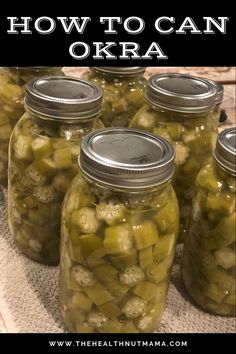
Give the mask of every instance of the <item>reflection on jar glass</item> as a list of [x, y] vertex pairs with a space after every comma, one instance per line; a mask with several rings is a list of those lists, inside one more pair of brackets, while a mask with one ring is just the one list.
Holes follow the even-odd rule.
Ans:
[[[215, 81], [207, 79], [204, 80], [208, 80], [215, 88], [216, 90], [215, 101], [215, 107], [212, 113], [213, 115], [214, 120], [215, 118], [216, 124], [217, 124], [222, 121], [222, 120], [221, 115], [222, 117], [221, 105], [223, 100], [224, 90], [224, 86], [219, 83]], [[225, 121], [227, 117], [227, 115], [224, 120], [223, 121]]]
[[184, 248], [181, 271], [184, 284], [188, 292], [197, 304], [210, 313], [227, 316], [235, 316], [236, 294], [235, 295], [236, 280], [236, 251], [235, 247], [236, 237], [236, 167], [235, 163], [236, 155], [236, 129], [232, 128], [223, 131], [219, 136], [213, 158], [207, 165], [202, 168], [197, 177], [197, 189], [193, 204], [191, 219], [184, 244]]
[[[66, 195], [62, 215], [62, 233], [60, 275], [60, 308], [63, 319], [69, 331], [83, 333], [125, 333], [152, 332], [158, 327], [164, 310], [169, 281], [170, 271], [173, 260], [179, 225], [179, 214], [178, 203], [170, 181], [174, 171], [174, 151], [168, 142], [137, 130], [115, 128], [89, 134], [82, 142], [80, 160], [80, 173], [73, 181]], [[109, 159], [109, 165], [105, 162]]]
[[0, 69], [0, 185], [7, 186], [8, 158], [8, 147], [11, 134], [15, 125], [24, 112], [24, 102], [25, 86], [31, 79], [46, 75], [63, 75], [63, 73], [59, 67], [8, 67]]
[[99, 88], [78, 79], [67, 77], [56, 76], [54, 77], [46, 77], [30, 81], [26, 88], [26, 112], [16, 125], [13, 132], [10, 143], [9, 182], [9, 221], [12, 234], [17, 244], [25, 255], [37, 261], [49, 264], [58, 264], [59, 258], [60, 224], [61, 206], [64, 195], [71, 181], [78, 171], [78, 158], [80, 151], [80, 141], [85, 134], [104, 126], [99, 119], [101, 109], [102, 93]]
[[81, 77], [86, 80], [90, 81], [103, 89], [103, 104], [102, 121], [106, 127], [127, 127], [134, 115], [142, 105], [144, 101], [144, 95], [146, 84], [146, 80], [143, 75], [144, 75], [145, 67], [93, 67]]
[[175, 74], [165, 74], [161, 75], [154, 75], [149, 79], [146, 92], [146, 102], [141, 109], [137, 112], [132, 121], [130, 126], [133, 127], [143, 129], [163, 137], [171, 143], [175, 149], [176, 155], [175, 161], [176, 167], [173, 184], [179, 202], [180, 210], [181, 235], [183, 238], [188, 222], [190, 209], [194, 191], [195, 180], [202, 163], [210, 157], [217, 135], [217, 123], [212, 114], [215, 104], [215, 90], [212, 85], [205, 80], [193, 77], [189, 75]]

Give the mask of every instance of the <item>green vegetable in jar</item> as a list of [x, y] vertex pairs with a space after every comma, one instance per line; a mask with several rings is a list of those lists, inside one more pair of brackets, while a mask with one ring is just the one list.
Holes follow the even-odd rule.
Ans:
[[[94, 86], [78, 79], [57, 76], [44, 78], [43, 83], [38, 78], [26, 87], [26, 107], [27, 111], [15, 126], [10, 143], [9, 180], [9, 222], [12, 234], [17, 244], [24, 254], [36, 261], [48, 264], [59, 264], [59, 251], [61, 219], [61, 209], [65, 193], [78, 171], [78, 158], [80, 151], [80, 144], [83, 134], [104, 127], [99, 118], [102, 96], [101, 91]], [[73, 229], [70, 236], [75, 248], [71, 248], [71, 257], [76, 260], [81, 259], [81, 253], [91, 255], [90, 259], [91, 263], [98, 256], [98, 242], [95, 234], [101, 222], [96, 216], [96, 210], [88, 207], [85, 199], [79, 200], [77, 205], [81, 207], [70, 216]], [[75, 90], [83, 95], [81, 111], [81, 98], [72, 100], [73, 109], [61, 105], [62, 99], [74, 95]], [[55, 110], [51, 109], [48, 113], [48, 101], [56, 106]], [[57, 96], [58, 92], [53, 90], [56, 86], [60, 90], [59, 101]], [[86, 94], [90, 96], [86, 108]], [[32, 91], [36, 98], [31, 100]], [[61, 127], [65, 136], [61, 136]], [[67, 91], [63, 90], [66, 83]], [[43, 89], [43, 96], [39, 91]], [[73, 199], [72, 204], [78, 202]], [[82, 242], [78, 242], [80, 235]], [[49, 96], [46, 95], [48, 89]], [[36, 94], [34, 91], [37, 86]]]
[[236, 133], [235, 129], [229, 129], [224, 131], [219, 135], [213, 159], [205, 166], [200, 171], [197, 177], [197, 189], [193, 204], [192, 215], [190, 222], [186, 239], [184, 243], [184, 249], [181, 269], [183, 281], [188, 292], [193, 299], [204, 309], [214, 314], [229, 316], [234, 316], [236, 312], [235, 292], [236, 286], [236, 255], [235, 251], [236, 233], [236, 198], [234, 186], [235, 182], [235, 158], [236, 154], [235, 145], [235, 141]]
[[[202, 165], [209, 159], [216, 140], [217, 130], [217, 123], [212, 114], [215, 102], [215, 91], [210, 83], [206, 80], [180, 74], [164, 74], [162, 75], [153, 75], [148, 81], [146, 92], [146, 102], [142, 107], [135, 115], [130, 123], [130, 127], [142, 129], [164, 138], [171, 143], [175, 150], [175, 158], [176, 168], [173, 180], [173, 185], [179, 202], [180, 208], [181, 237], [184, 238], [186, 229], [189, 219], [192, 200], [194, 192], [195, 179]], [[208, 180], [209, 186], [216, 191], [218, 187], [215, 180]]]
[[[135, 333], [153, 331], [160, 322], [164, 308], [179, 226], [179, 214], [178, 203], [173, 189], [170, 183], [171, 167], [170, 161], [166, 176], [167, 180], [154, 186], [137, 189], [115, 185], [126, 179], [109, 173], [114, 173], [113, 166], [109, 172], [108, 167], [101, 162], [91, 169], [91, 163], [87, 164], [86, 147], [90, 137], [97, 136], [92, 150], [97, 156], [102, 153], [104, 145], [106, 153], [111, 154], [110, 161], [114, 158], [118, 159], [117, 166], [124, 155], [117, 157], [117, 144], [129, 144], [129, 138], [133, 144], [133, 130], [107, 129], [87, 136], [82, 143], [79, 163], [80, 167], [79, 173], [74, 179], [65, 197], [62, 214], [62, 230], [60, 284], [60, 308], [63, 320], [68, 329], [73, 332], [114, 333]], [[106, 186], [106, 193], [104, 193], [104, 174], [99, 181], [99, 174], [103, 166], [112, 182]], [[82, 315], [78, 314], [78, 318], [70, 316], [71, 309], [78, 300], [77, 308], [83, 311]], [[171, 149], [171, 161], [175, 161], [173, 151], [168, 143], [160, 141]], [[161, 156], [157, 154], [153, 155], [153, 145], [151, 151], [147, 150], [147, 156]], [[148, 174], [146, 164], [142, 169], [146, 179]], [[140, 178], [138, 182], [134, 179], [132, 186], [138, 185]], [[109, 144], [109, 153], [106, 147], [107, 140]], [[144, 135], [139, 130], [137, 134]], [[86, 204], [79, 202], [86, 200]], [[98, 153], [96, 148], [98, 143]]]
[[[0, 185], [6, 186], [8, 177], [7, 173], [8, 169], [8, 147], [11, 134], [17, 122], [24, 113], [24, 105], [25, 87], [28, 81], [41, 76], [56, 75], [63, 75], [61, 68], [53, 67], [15, 67], [9, 68], [5, 67], [5, 68], [0, 69]], [[27, 145], [24, 149], [24, 141], [19, 141], [19, 154], [25, 154], [26, 159], [30, 157], [27, 154]]]
[[127, 127], [129, 124], [132, 118], [144, 102], [144, 94], [146, 85], [146, 81], [143, 75], [145, 68], [143, 67], [129, 67], [124, 68], [120, 67], [95, 67], [90, 69], [90, 71], [86, 73], [81, 77], [97, 85], [102, 88], [104, 94], [103, 97], [103, 102], [102, 121], [106, 127]]

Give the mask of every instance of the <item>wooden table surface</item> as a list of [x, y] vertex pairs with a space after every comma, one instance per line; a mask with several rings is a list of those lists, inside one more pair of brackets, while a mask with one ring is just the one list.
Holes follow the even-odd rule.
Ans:
[[[177, 73], [186, 73], [201, 77], [205, 77], [219, 82], [224, 85], [224, 99], [222, 105], [222, 107], [226, 112], [228, 116], [226, 122], [220, 124], [220, 130], [224, 129], [231, 126], [236, 126], [235, 100], [236, 102], [236, 68], [234, 67], [162, 67], [148, 67], [146, 71], [146, 76], [148, 77], [155, 73], [164, 73], [168, 72]], [[66, 74], [80, 77], [79, 76], [88, 68], [84, 67], [65, 67], [64, 70]], [[0, 311], [0, 333], [6, 333], [6, 328], [4, 324], [4, 319], [1, 313], [1, 308]]]

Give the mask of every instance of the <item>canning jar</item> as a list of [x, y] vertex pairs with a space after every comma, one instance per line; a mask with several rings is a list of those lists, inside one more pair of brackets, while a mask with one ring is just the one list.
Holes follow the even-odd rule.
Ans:
[[93, 67], [81, 77], [101, 87], [103, 91], [103, 104], [102, 119], [105, 126], [108, 127], [114, 126], [121, 127], [127, 127], [134, 115], [142, 105], [144, 101], [144, 95], [146, 84], [146, 80], [144, 77], [145, 67]]
[[8, 149], [10, 137], [13, 129], [16, 123], [23, 114], [24, 112], [24, 92], [26, 83], [32, 79], [40, 76], [62, 74], [61, 68], [57, 67], [8, 67], [0, 69], [0, 185], [5, 186], [7, 185], [8, 157]]
[[60, 308], [63, 319], [68, 329], [73, 332], [115, 332], [151, 332], [159, 325], [164, 308], [169, 281], [170, 271], [174, 255], [179, 223], [178, 202], [170, 181], [174, 171], [174, 150], [168, 142], [151, 134], [127, 128], [111, 128], [89, 134], [82, 140], [80, 160], [80, 172], [73, 181], [66, 195], [62, 215], [62, 242], [60, 274]]
[[173, 183], [180, 207], [181, 238], [184, 236], [188, 221], [195, 183], [195, 179], [203, 161], [210, 157], [217, 135], [217, 123], [213, 116], [213, 112], [215, 104], [215, 90], [212, 85], [208, 81], [188, 75], [176, 74], [165, 74], [161, 75], [153, 75], [148, 81], [146, 93], [146, 103], [136, 114], [131, 123], [131, 127], [141, 128], [163, 137], [173, 144], [176, 154], [175, 162], [176, 168]]
[[182, 263], [182, 276], [184, 284], [188, 292], [195, 302], [204, 309], [214, 314], [229, 316], [235, 316], [236, 298], [235, 290], [236, 284], [236, 248], [235, 248], [236, 236], [236, 128], [229, 128], [220, 133], [212, 160], [202, 168], [197, 177], [197, 189], [193, 204], [192, 213], [186, 239], [184, 243], [184, 249]]
[[61, 205], [66, 191], [71, 181], [77, 172], [78, 159], [81, 138], [86, 134], [104, 126], [99, 119], [102, 103], [102, 90], [93, 85], [75, 78], [56, 76], [32, 80], [26, 87], [26, 93], [25, 104], [26, 112], [16, 125], [13, 132], [10, 143], [9, 170], [9, 224], [14, 239], [24, 254], [36, 261], [48, 264], [57, 264], [59, 260], [60, 223]]

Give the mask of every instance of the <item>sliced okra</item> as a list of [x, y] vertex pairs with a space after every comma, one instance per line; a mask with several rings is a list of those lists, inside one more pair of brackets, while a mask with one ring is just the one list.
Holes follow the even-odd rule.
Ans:
[[97, 278], [101, 281], [106, 283], [107, 282], [111, 282], [114, 280], [115, 282], [118, 272], [118, 270], [111, 265], [109, 264], [100, 264], [93, 268], [94, 273], [95, 273]]
[[106, 288], [99, 284], [97, 284], [87, 287], [84, 288], [84, 289], [91, 301], [98, 306], [109, 302], [113, 300], [114, 298], [108, 290], [106, 290]]
[[96, 279], [93, 273], [89, 269], [79, 265], [72, 267], [71, 273], [79, 285], [83, 287], [89, 287], [93, 286], [96, 282]]
[[119, 333], [121, 332], [122, 324], [116, 319], [112, 319], [114, 320], [110, 320], [107, 324], [103, 326], [98, 328], [98, 332], [101, 333]]
[[103, 244], [108, 254], [112, 254], [127, 253], [131, 251], [133, 243], [132, 238], [132, 234], [130, 229], [129, 224], [126, 223], [115, 226], [107, 227], [105, 230], [105, 236]]
[[100, 311], [106, 316], [111, 319], [114, 319], [120, 316], [122, 313], [121, 309], [118, 306], [112, 302], [108, 302], [102, 305], [98, 306], [99, 311]]
[[140, 282], [134, 287], [133, 292], [136, 295], [143, 299], [148, 301], [155, 297], [157, 293], [157, 285], [149, 281], [143, 280], [145, 281]]
[[71, 301], [74, 308], [82, 310], [86, 312], [89, 312], [91, 309], [93, 304], [92, 302], [84, 292], [77, 292], [72, 296], [72, 300]]
[[153, 246], [151, 246], [140, 250], [139, 253], [139, 261], [140, 267], [144, 270], [148, 269], [153, 263], [154, 262], [153, 257]]
[[53, 152], [50, 140], [51, 139], [38, 137], [32, 141], [31, 146], [34, 156], [36, 159], [40, 159], [49, 157], [52, 153]]
[[137, 296], [129, 296], [124, 303], [121, 308], [122, 311], [128, 319], [132, 318], [136, 318], [145, 312], [146, 306], [146, 301]]
[[150, 268], [149, 267], [148, 274], [149, 278], [156, 283], [158, 283], [162, 281], [167, 278], [168, 274], [170, 268], [172, 263], [172, 259], [170, 258], [169, 258], [164, 259], [164, 260]]
[[96, 232], [100, 226], [100, 222], [96, 217], [96, 213], [94, 209], [92, 208], [85, 207], [78, 210], [76, 210], [72, 213], [71, 218], [71, 224], [72, 224], [80, 228], [81, 232], [88, 234], [96, 233]]
[[228, 247], [226, 248], [222, 248], [215, 251], [214, 254], [217, 264], [221, 266], [221, 267], [225, 269], [229, 269], [236, 266], [236, 257], [235, 250], [232, 249]]
[[103, 327], [108, 324], [109, 320], [107, 316], [105, 316], [102, 312], [94, 310], [88, 314], [87, 319], [88, 324], [92, 327], [99, 328]]
[[141, 332], [148, 333], [152, 331], [153, 331], [160, 321], [164, 310], [165, 304], [164, 302], [159, 302], [161, 303], [157, 303], [149, 312], [144, 314], [144, 315], [139, 317], [135, 322], [137, 327]]
[[32, 137], [28, 136], [19, 135], [15, 142], [14, 146], [14, 150], [15, 156], [17, 159], [27, 161], [31, 161], [33, 158], [32, 148], [31, 147]]
[[109, 225], [114, 225], [119, 222], [123, 220], [125, 216], [125, 211], [126, 209], [124, 205], [115, 200], [108, 200], [107, 202], [105, 201], [102, 202], [97, 205], [96, 210], [96, 215], [99, 220], [103, 220]]
[[158, 237], [158, 232], [154, 222], [148, 220], [143, 222], [143, 223], [139, 225], [133, 226], [132, 230], [134, 237], [135, 244], [137, 249], [140, 250], [144, 248], [146, 248], [153, 245], [158, 242], [159, 236]]
[[118, 277], [117, 279], [112, 279], [114, 280], [105, 282], [105, 285], [107, 289], [112, 295], [112, 296], [117, 297], [122, 297], [128, 292], [129, 288], [127, 285], [125, 285], [121, 284], [119, 280], [118, 281]]
[[80, 243], [83, 256], [86, 258], [90, 256], [95, 252], [103, 248], [103, 243], [101, 238], [95, 234], [84, 234], [86, 235], [81, 235], [79, 239], [79, 243]]
[[220, 304], [225, 296], [225, 293], [219, 288], [217, 284], [214, 283], [210, 283], [207, 289], [204, 293], [205, 296], [209, 298], [215, 302]]
[[58, 169], [67, 169], [73, 167], [72, 154], [70, 149], [68, 148], [62, 148], [55, 151], [53, 156], [54, 158], [55, 164]]
[[137, 251], [133, 249], [132, 250], [128, 252], [125, 254], [115, 255], [109, 256], [109, 259], [114, 266], [119, 269], [123, 269], [127, 267], [131, 267], [136, 265], [137, 263], [138, 265], [138, 258]]
[[160, 261], [165, 259], [171, 255], [174, 251], [174, 247], [176, 240], [176, 236], [173, 234], [165, 234], [167, 235], [160, 236], [158, 243], [155, 245], [153, 254], [154, 258], [156, 261]]
[[157, 224], [160, 231], [160, 232], [165, 233], [173, 233], [177, 234], [176, 226], [177, 222], [176, 208], [170, 203], [165, 204], [160, 210], [159, 209], [154, 217], [154, 218]]
[[140, 267], [136, 266], [131, 266], [133, 267], [128, 267], [123, 270], [119, 275], [119, 279], [121, 284], [131, 287], [135, 285], [141, 281], [145, 278], [145, 275], [143, 271]]

